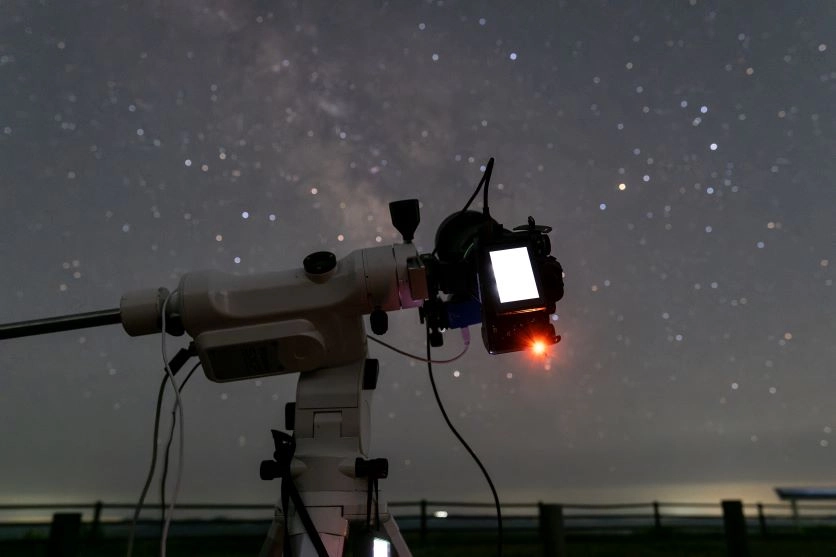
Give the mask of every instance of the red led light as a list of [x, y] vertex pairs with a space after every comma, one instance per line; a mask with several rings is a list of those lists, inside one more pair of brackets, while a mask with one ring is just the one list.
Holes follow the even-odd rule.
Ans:
[[533, 353], [538, 356], [544, 355], [547, 347], [545, 342], [541, 340], [535, 340], [532, 344], [531, 348]]

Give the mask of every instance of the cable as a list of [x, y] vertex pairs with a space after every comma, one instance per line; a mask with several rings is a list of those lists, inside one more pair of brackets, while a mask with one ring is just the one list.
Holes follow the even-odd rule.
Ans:
[[[470, 334], [468, 329], [465, 327], [461, 329], [464, 346], [463, 350], [457, 355], [449, 359], [441, 360], [432, 360], [432, 363], [441, 364], [451, 363], [463, 357], [468, 351], [470, 343]], [[385, 347], [397, 353], [416, 360], [424, 362], [429, 362], [426, 358], [402, 350], [374, 337], [367, 337], [368, 339]]]
[[[128, 543], [127, 556], [131, 557], [132, 553], [138, 520], [156, 468], [159, 427], [163, 397], [165, 388], [168, 381], [168, 374], [164, 373], [159, 389], [156, 405], [152, 448], [151, 465], [139, 500], [135, 510], [129, 535]], [[173, 435], [173, 422], [166, 453], [166, 459], [163, 478], [164, 478], [167, 470], [168, 462], [168, 449], [171, 443], [171, 435]], [[190, 371], [180, 388], [181, 392], [185, 384], [200, 364], [199, 361]], [[172, 370], [176, 374], [179, 369], [180, 363], [175, 363], [175, 369]], [[172, 361], [178, 360], [179, 353]]]
[[485, 170], [476, 189], [464, 207], [460, 212], [463, 213], [467, 210], [483, 186], [484, 184], [483, 199], [483, 213], [487, 216], [489, 216], [488, 201], [488, 188], [494, 163], [494, 159], [492, 156], [486, 165]]
[[432, 388], [437, 404], [448, 427], [477, 464], [484, 476], [490, 488], [496, 507], [498, 527], [497, 548], [497, 557], [502, 557], [503, 533], [501, 508], [497, 492], [488, 472], [478, 457], [452, 424], [445, 410], [439, 395], [434, 378], [432, 366], [429, 321], [426, 325], [427, 351], [427, 356], [426, 361]]
[[151, 465], [139, 500], [134, 512], [133, 520], [129, 534], [127, 552], [127, 557], [132, 557], [133, 546], [138, 519], [146, 496], [155, 471], [157, 456], [157, 441], [158, 437], [161, 408], [165, 387], [169, 377], [166, 375], [160, 385], [156, 407], [153, 437], [153, 444], [151, 461]]
[[[488, 188], [494, 163], [494, 159], [492, 156], [486, 165], [485, 170], [475, 190], [463, 208], [459, 211], [459, 215], [465, 213], [484, 185], [485, 188], [483, 194], [483, 215], [490, 216], [488, 205]], [[433, 256], [435, 256], [438, 250], [438, 246], [435, 246], [431, 254]]]
[[166, 549], [167, 539], [173, 514], [180, 488], [184, 461], [184, 415], [180, 391], [168, 363], [166, 344], [166, 312], [167, 306], [173, 294], [178, 291], [175, 290], [168, 295], [163, 303], [161, 311], [161, 322], [162, 326], [161, 341], [161, 350], [166, 372], [176, 396], [175, 408], [179, 413], [179, 432], [180, 442], [178, 448], [178, 462], [174, 490], [168, 514], [166, 518], [161, 538], [160, 549], [160, 557], [166, 557]]
[[[172, 420], [163, 460], [163, 468], [160, 483], [160, 501], [161, 523], [161, 528], [164, 529], [165, 517], [165, 498], [166, 486], [169, 464], [170, 449], [173, 441], [176, 418], [175, 408], [172, 408]], [[202, 364], [198, 361], [191, 369], [179, 387], [181, 395], [186, 384], [196, 370]], [[162, 380], [161, 393], [168, 379], [166, 374]], [[159, 413], [161, 408], [161, 399], [159, 399], [157, 412]]]

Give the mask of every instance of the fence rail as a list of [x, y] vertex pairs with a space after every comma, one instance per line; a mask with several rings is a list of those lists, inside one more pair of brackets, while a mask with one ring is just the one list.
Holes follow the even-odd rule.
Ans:
[[[745, 547], [746, 531], [765, 537], [782, 532], [799, 532], [803, 527], [816, 528], [830, 527], [836, 536], [836, 505], [817, 503], [765, 503], [744, 504], [740, 501], [725, 501], [721, 503], [687, 503], [654, 501], [645, 503], [581, 504], [508, 503], [502, 506], [507, 529], [537, 531], [549, 555], [561, 556], [565, 535], [639, 533], [648, 535], [677, 532], [690, 533], [725, 533], [730, 555], [737, 555], [738, 548]], [[97, 502], [0, 504], [0, 538], [10, 539], [5, 533], [34, 527], [49, 528], [50, 539], [73, 531], [78, 538], [82, 523], [91, 539], [101, 538], [104, 527], [114, 536], [125, 535], [135, 504]], [[411, 531], [425, 538], [431, 531], [482, 530], [495, 528], [494, 503], [419, 500], [415, 501], [396, 501], [388, 504], [402, 531]], [[178, 518], [173, 535], [210, 535], [221, 530], [224, 535], [247, 535], [264, 530], [272, 518], [273, 504], [242, 504], [186, 503], [176, 507], [181, 511], [214, 511], [226, 514], [211, 519], [203, 518]], [[50, 523], [43, 512], [39, 521], [4, 520], [4, 514], [28, 511], [55, 511]], [[142, 520], [147, 535], [155, 535], [160, 513], [152, 520]], [[146, 504], [145, 514], [161, 512], [160, 504]], [[246, 512], [248, 518], [239, 518]]]

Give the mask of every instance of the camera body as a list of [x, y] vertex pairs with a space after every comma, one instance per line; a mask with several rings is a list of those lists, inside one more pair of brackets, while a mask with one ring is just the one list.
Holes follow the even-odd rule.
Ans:
[[548, 234], [549, 228], [535, 225], [533, 218], [529, 218], [529, 224], [509, 231], [498, 225], [486, 227], [480, 236], [477, 254], [477, 272], [482, 318], [482, 334], [484, 343], [489, 353], [496, 354], [529, 349], [536, 345], [544, 347], [560, 341], [549, 316], [555, 312], [555, 303], [563, 297], [562, 268], [555, 258], [550, 255], [551, 246]]
[[537, 225], [530, 216], [527, 224], [508, 230], [487, 215], [473, 211], [463, 211], [450, 216], [441, 225], [436, 235], [436, 257], [427, 260], [429, 279], [438, 291], [447, 294], [447, 300], [440, 304], [425, 306], [436, 310], [427, 312], [432, 324], [440, 329], [461, 327], [481, 322], [483, 341], [490, 354], [497, 354], [530, 349], [536, 343], [544, 347], [559, 341], [550, 317], [564, 292], [563, 271], [559, 262], [551, 255], [550, 227]]

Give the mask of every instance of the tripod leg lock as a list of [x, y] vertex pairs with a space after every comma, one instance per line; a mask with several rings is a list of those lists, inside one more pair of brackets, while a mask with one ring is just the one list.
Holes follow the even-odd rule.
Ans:
[[370, 459], [365, 459], [358, 457], [355, 461], [355, 477], [360, 478], [368, 478], [371, 480], [383, 479], [388, 477], [388, 459], [384, 458]]

